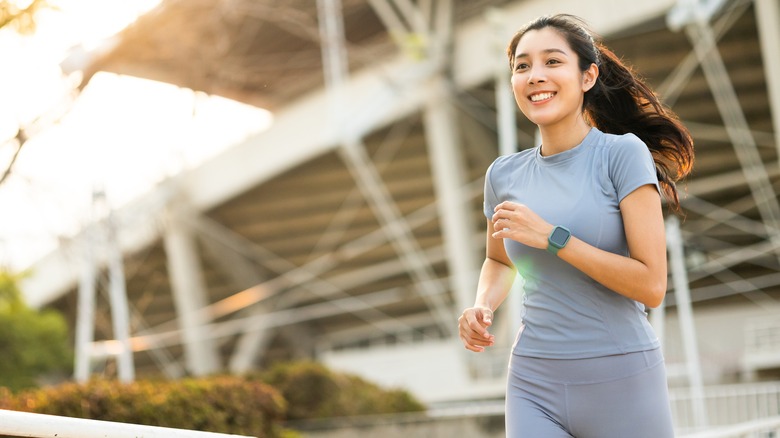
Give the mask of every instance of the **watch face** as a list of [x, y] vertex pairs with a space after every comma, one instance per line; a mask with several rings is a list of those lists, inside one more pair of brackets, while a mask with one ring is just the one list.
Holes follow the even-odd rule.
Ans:
[[563, 229], [564, 228], [556, 227], [550, 237], [550, 241], [554, 244], [561, 246], [565, 244], [570, 233]]

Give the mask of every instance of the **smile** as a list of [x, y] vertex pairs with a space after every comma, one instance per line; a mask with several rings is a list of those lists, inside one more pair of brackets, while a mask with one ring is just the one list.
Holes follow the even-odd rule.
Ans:
[[543, 92], [545, 93], [541, 93], [535, 94], [530, 96], [530, 100], [533, 102], [538, 102], [552, 98], [556, 93], [552, 92]]

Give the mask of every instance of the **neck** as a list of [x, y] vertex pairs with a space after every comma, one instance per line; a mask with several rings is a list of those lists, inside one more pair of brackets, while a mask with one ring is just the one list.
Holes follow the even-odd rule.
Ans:
[[579, 145], [590, 131], [591, 127], [580, 117], [572, 126], [539, 126], [542, 142], [542, 150], [541, 152], [543, 156], [548, 156], [560, 153], [571, 149]]

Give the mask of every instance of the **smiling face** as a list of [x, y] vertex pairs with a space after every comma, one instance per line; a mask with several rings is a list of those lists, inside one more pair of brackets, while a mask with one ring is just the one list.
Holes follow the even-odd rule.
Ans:
[[580, 120], [584, 123], [582, 112], [584, 93], [592, 87], [598, 73], [595, 64], [584, 72], [578, 66], [579, 58], [561, 34], [550, 26], [540, 29], [527, 31], [519, 41], [514, 53], [512, 87], [518, 106], [527, 118], [541, 128], [560, 126], [570, 130]]

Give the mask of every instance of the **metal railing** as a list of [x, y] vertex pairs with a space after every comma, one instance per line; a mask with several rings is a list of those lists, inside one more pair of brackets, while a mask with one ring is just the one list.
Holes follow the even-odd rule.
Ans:
[[[708, 427], [716, 427], [747, 423], [758, 420], [780, 416], [780, 382], [763, 382], [759, 383], [724, 385], [704, 387], [704, 399], [709, 421]], [[688, 388], [672, 388], [670, 392], [670, 400], [675, 426], [678, 431], [694, 431], [696, 426], [693, 413], [693, 401]]]
[[[780, 381], [710, 386], [703, 386], [703, 397], [708, 419], [707, 427], [714, 428], [746, 423], [758, 420], [780, 416]], [[696, 431], [697, 425], [694, 413], [694, 400], [688, 387], [670, 388], [669, 394], [675, 429], [680, 433]], [[487, 381], [504, 380], [506, 376], [506, 367], [509, 351], [508, 349], [495, 349], [480, 356], [478, 362], [468, 368], [473, 378], [483, 382]]]
[[764, 351], [777, 352], [780, 350], [780, 319], [775, 314], [771, 317], [755, 318], [750, 320], [746, 325], [745, 332], [746, 350], [749, 352], [766, 352]]
[[765, 368], [774, 368], [780, 365], [780, 319], [775, 315], [770, 317], [754, 318], [747, 322], [745, 329], [745, 350], [743, 360], [743, 365], [747, 372], [752, 372], [758, 369]]
[[4, 410], [0, 410], [0, 436], [12, 436], [42, 438], [136, 438], [140, 437], [149, 438], [255, 438], [246, 436], [160, 427], [65, 417], [41, 414]]
[[709, 430], [681, 436], [678, 438], [776, 438], [780, 437], [780, 415], [776, 417], [756, 420], [736, 425]]

